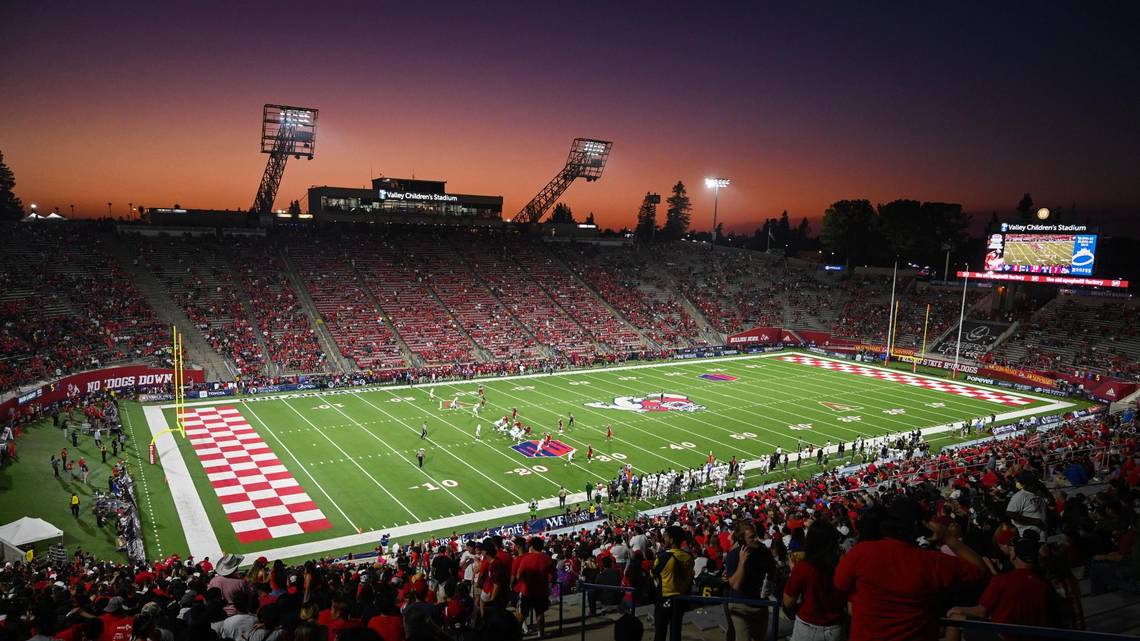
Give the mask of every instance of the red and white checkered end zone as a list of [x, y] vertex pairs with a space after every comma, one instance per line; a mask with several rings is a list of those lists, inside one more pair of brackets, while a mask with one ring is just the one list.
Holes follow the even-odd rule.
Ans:
[[327, 529], [332, 526], [301, 486], [237, 409], [231, 406], [191, 408], [184, 415], [187, 437], [197, 453], [240, 542], [246, 543]]
[[1018, 396], [985, 389], [970, 387], [951, 382], [922, 378], [899, 372], [885, 371], [856, 364], [823, 360], [806, 356], [783, 356], [780, 360], [827, 369], [845, 372], [937, 391], [945, 392], [985, 401], [999, 403], [1009, 406], [1019, 406], [1031, 404], [1032, 400]]

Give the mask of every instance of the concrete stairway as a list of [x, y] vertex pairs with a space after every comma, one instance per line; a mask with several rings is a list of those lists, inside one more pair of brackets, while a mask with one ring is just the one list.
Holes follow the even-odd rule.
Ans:
[[[122, 268], [133, 277], [140, 292], [154, 309], [157, 317], [166, 325], [177, 327], [184, 337], [185, 358], [189, 364], [201, 366], [205, 371], [206, 381], [225, 380], [233, 380], [236, 369], [220, 355], [212, 349], [202, 334], [177, 304], [170, 298], [161, 282], [150, 271], [135, 264], [131, 258], [119, 254], [118, 258]], [[121, 250], [124, 246], [118, 245]]]

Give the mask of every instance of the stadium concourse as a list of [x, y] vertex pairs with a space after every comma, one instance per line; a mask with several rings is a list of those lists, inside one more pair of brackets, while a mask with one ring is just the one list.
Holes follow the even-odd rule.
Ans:
[[[785, 388], [809, 387], [807, 375], [841, 375], [860, 380], [866, 405], [881, 393], [894, 428], [870, 440], [846, 431], [851, 447], [810, 445], [790, 460], [816, 458], [814, 474], [719, 497], [527, 536], [496, 536], [492, 525], [469, 539], [430, 536], [420, 522], [394, 534], [364, 560], [230, 554], [217, 558], [179, 558], [156, 547], [123, 562], [57, 546], [30, 561], [12, 561], [0, 569], [0, 638], [147, 639], [513, 639], [552, 632], [553, 602], [592, 583], [625, 588], [629, 596], [594, 591], [584, 601], [589, 621], [611, 632], [594, 610], [637, 613], [618, 620], [611, 636], [636, 640], [644, 626], [702, 639], [709, 615], [738, 639], [767, 637], [767, 627], [821, 637], [933, 639], [955, 635], [943, 616], [1072, 629], [1135, 629], [1137, 616], [1119, 615], [1115, 605], [1135, 608], [1140, 576], [1140, 453], [1135, 412], [1110, 413], [1094, 402], [1027, 433], [1017, 420], [1043, 407], [1076, 408], [1038, 394], [1124, 389], [1140, 375], [1135, 302], [1062, 295], [997, 311], [991, 289], [967, 291], [968, 321], [1004, 327], [999, 337], [973, 342], [965, 362], [1059, 382], [1057, 389], [994, 388], [802, 353], [770, 355], [769, 361], [805, 372]], [[2, 470], [34, 465], [71, 487], [86, 483], [90, 467], [109, 483], [105, 504], [151, 499], [144, 467], [146, 425], [130, 425], [128, 407], [169, 394], [169, 383], [71, 390], [50, 405], [34, 402], [70, 374], [119, 365], [169, 367], [168, 327], [177, 324], [187, 336], [188, 359], [204, 370], [192, 389], [202, 395], [265, 392], [303, 384], [315, 389], [440, 382], [564, 370], [637, 361], [636, 368], [674, 367], [667, 359], [727, 344], [733, 334], [774, 327], [766, 343], [846, 348], [861, 361], [888, 340], [904, 351], [921, 347], [928, 304], [932, 345], [955, 327], [961, 289], [904, 276], [896, 285], [900, 311], [895, 334], [887, 335], [891, 277], [874, 268], [835, 276], [806, 261], [684, 243], [654, 246], [553, 244], [511, 233], [390, 227], [371, 234], [345, 229], [216, 237], [145, 237], [107, 223], [6, 226], [0, 237], [0, 390], [21, 401], [4, 418]], [[195, 481], [228, 509], [238, 540], [322, 532], [338, 518], [278, 459], [259, 418], [231, 408], [225, 399], [193, 407], [185, 427], [207, 473]], [[920, 428], [952, 429], [937, 409], [953, 403], [984, 427], [983, 402], [1012, 424], [1007, 435], [934, 451]], [[56, 456], [31, 462], [15, 447], [55, 423], [74, 444], [79, 423], [98, 444], [102, 462]], [[662, 470], [653, 476], [662, 501], [680, 500], [692, 474]], [[718, 605], [685, 615], [681, 603], [693, 592], [737, 598], [724, 618]], [[125, 512], [111, 510], [114, 532], [128, 550], [141, 533]], [[789, 454], [777, 446], [748, 468], [787, 472]], [[903, 423], [905, 393], [928, 403], [926, 423]], [[209, 529], [211, 514], [175, 496], [175, 503]], [[785, 606], [778, 616], [738, 599], [773, 599]], [[413, 512], [392, 494], [366, 500]], [[146, 405], [140, 414], [165, 425], [161, 406]], [[719, 371], [699, 374], [709, 384], [734, 377]], [[448, 528], [477, 522], [472, 513], [456, 515]], [[611, 498], [623, 491], [619, 477], [601, 489]], [[332, 487], [318, 491], [347, 496], [358, 488]], [[661, 391], [657, 401], [695, 404]], [[880, 383], [911, 390], [878, 392]], [[724, 461], [722, 482], [737, 471]]]

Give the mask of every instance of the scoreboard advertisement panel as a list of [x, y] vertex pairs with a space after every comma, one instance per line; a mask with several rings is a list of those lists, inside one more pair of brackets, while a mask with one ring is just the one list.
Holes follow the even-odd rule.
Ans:
[[1097, 235], [1088, 231], [1085, 225], [1037, 224], [1016, 224], [1002, 223], [1002, 233], [991, 234], [987, 240], [987, 250], [984, 267], [986, 271], [1083, 276], [1092, 276], [1096, 253]]

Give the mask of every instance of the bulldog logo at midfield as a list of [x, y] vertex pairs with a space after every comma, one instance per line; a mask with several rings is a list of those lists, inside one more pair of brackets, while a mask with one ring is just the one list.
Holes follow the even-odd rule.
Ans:
[[600, 409], [613, 409], [640, 412], [653, 412], [676, 411], [692, 412], [706, 409], [705, 406], [696, 404], [687, 397], [683, 395], [671, 393], [659, 393], [643, 397], [623, 396], [614, 398], [612, 403], [597, 402], [587, 403], [588, 407]]

